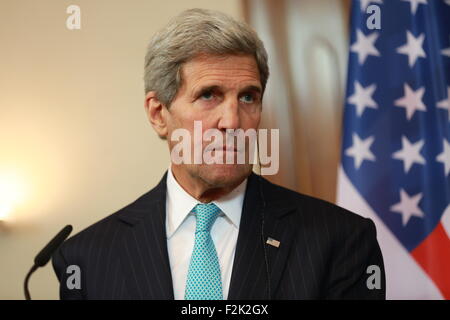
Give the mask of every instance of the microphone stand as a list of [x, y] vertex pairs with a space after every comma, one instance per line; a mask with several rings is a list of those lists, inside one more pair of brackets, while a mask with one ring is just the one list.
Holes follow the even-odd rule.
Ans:
[[34, 260], [34, 264], [29, 271], [25, 278], [24, 283], [24, 292], [26, 300], [31, 300], [31, 298], [28, 287], [29, 280], [31, 276], [38, 268], [46, 265], [51, 258], [53, 254], [70, 234], [72, 230], [72, 225], [66, 225], [37, 255]]
[[24, 289], [25, 299], [27, 300], [31, 300], [31, 297], [29, 292], [28, 285], [29, 279], [34, 272], [40, 267], [36, 265], [33, 265], [26, 276], [24, 283]]

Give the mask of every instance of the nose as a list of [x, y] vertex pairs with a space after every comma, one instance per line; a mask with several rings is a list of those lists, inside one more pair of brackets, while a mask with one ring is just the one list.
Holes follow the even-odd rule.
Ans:
[[230, 100], [228, 101], [224, 101], [220, 109], [221, 114], [220, 119], [218, 125], [218, 129], [223, 130], [232, 129], [236, 129], [240, 128], [241, 123], [240, 122], [239, 105], [237, 99]]

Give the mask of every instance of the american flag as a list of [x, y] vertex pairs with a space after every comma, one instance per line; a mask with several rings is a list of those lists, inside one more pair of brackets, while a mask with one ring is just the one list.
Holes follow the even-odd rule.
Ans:
[[[383, 252], [387, 275], [387, 297], [393, 299], [450, 299], [450, 82], [450, 0], [354, 0], [352, 6], [348, 74], [343, 129], [342, 152], [342, 163], [339, 176], [338, 204], [373, 219], [377, 226], [379, 242]], [[368, 26], [367, 21], [376, 10], [378, 6], [381, 19], [378, 29]]]

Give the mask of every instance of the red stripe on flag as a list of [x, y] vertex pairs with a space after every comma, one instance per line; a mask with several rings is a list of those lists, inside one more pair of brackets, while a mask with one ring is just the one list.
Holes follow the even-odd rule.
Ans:
[[439, 289], [445, 299], [450, 300], [450, 241], [441, 223], [440, 222], [430, 235], [417, 247], [411, 252], [412, 255], [433, 281]]

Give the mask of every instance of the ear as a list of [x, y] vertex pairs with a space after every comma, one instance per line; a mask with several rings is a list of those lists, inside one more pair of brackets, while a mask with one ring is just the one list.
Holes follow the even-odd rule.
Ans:
[[167, 125], [165, 114], [165, 107], [158, 99], [155, 91], [149, 91], [146, 95], [144, 106], [146, 110], [147, 116], [151, 124], [156, 132], [160, 138], [166, 139], [168, 134]]

